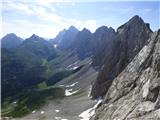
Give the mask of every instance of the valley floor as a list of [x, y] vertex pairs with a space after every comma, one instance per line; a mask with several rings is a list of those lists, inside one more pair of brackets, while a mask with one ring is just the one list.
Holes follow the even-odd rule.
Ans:
[[61, 87], [65, 89], [65, 92], [66, 96], [62, 99], [50, 100], [42, 107], [38, 110], [31, 111], [33, 112], [22, 118], [16, 118], [16, 120], [87, 120], [90, 118], [83, 118], [79, 116], [80, 114], [89, 109], [94, 107], [93, 106], [97, 103], [97, 101], [93, 101], [89, 96], [92, 82], [96, 79], [97, 73], [90, 65], [91, 64], [85, 64], [85, 66], [79, 72], [74, 74], [67, 78], [59, 82], [54, 86], [59, 87]]

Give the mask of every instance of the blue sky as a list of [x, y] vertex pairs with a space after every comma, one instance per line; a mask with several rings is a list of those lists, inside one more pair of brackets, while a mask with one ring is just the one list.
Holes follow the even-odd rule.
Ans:
[[33, 33], [46, 38], [53, 38], [57, 35], [59, 31], [63, 30], [65, 28], [69, 28], [72, 24], [80, 30], [84, 28], [84, 27], [88, 28], [93, 33], [99, 26], [105, 25], [109, 27], [113, 27], [115, 29], [126, 22], [135, 15], [138, 15], [143, 18], [144, 21], [150, 23], [150, 26], [153, 31], [158, 29], [160, 26], [160, 5], [158, 1], [136, 1], [136, 0], [128, 2], [124, 0], [124, 1], [119, 2], [115, 0], [111, 1], [85, 0], [75, 0], [77, 1], [71, 0], [32, 0], [3, 0], [1, 5], [2, 5], [1, 9], [2, 15], [2, 31], [0, 37], [1, 37], [8, 33], [15, 33], [22, 38], [26, 38], [32, 35]]

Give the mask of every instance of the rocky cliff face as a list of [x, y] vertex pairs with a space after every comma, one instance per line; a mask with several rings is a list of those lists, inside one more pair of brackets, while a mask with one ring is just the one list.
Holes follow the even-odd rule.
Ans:
[[152, 34], [151, 37], [146, 41], [149, 41], [149, 44], [145, 45], [142, 50], [138, 53], [125, 69], [114, 79], [112, 84], [105, 96], [103, 101], [101, 105], [98, 106], [95, 116], [91, 119], [94, 120], [115, 120], [113, 119], [120, 120], [152, 120], [150, 119], [159, 120], [160, 118], [160, 30], [158, 30], [158, 31]]
[[98, 98], [96, 97], [102, 96], [106, 93], [111, 84], [113, 79], [121, 72], [141, 49], [147, 42], [148, 37], [149, 38], [151, 31], [148, 24], [144, 23], [144, 21], [138, 16], [134, 16], [133, 18], [128, 21], [128, 22], [121, 26], [117, 29], [117, 32], [115, 37], [109, 45], [109, 46], [104, 49], [106, 50], [103, 50], [105, 58], [104, 63], [99, 73], [98, 77], [93, 86], [91, 94], [93, 98]]
[[113, 42], [114, 37], [115, 39], [116, 34], [115, 30], [112, 28], [111, 27], [109, 28], [105, 26], [101, 26], [103, 27], [98, 28], [93, 35], [93, 64], [91, 65], [99, 67], [103, 65], [105, 60], [107, 56], [105, 55], [105, 51], [109, 51], [110, 49], [110, 44], [114, 43]]

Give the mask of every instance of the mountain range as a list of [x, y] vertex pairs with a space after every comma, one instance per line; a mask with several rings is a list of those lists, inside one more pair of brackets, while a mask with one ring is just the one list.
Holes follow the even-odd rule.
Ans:
[[[135, 120], [140, 119], [153, 119], [157, 120], [160, 119], [159, 113], [160, 111], [160, 82], [159, 84], [160, 77], [160, 30], [153, 32], [150, 28], [149, 24], [144, 22], [142, 18], [136, 15], [115, 30], [111, 27], [103, 26], [99, 27], [93, 34], [86, 27], [80, 31], [72, 25], [69, 29], [62, 30], [56, 37], [51, 39], [48, 41], [34, 34], [31, 37], [24, 40], [12, 33], [5, 36], [1, 39], [2, 65], [2, 116], [14, 118], [23, 117], [26, 119], [34, 119], [39, 114], [43, 116], [41, 113], [31, 114], [36, 109], [43, 109], [43, 105], [52, 97], [53, 101], [53, 109], [55, 106], [62, 107], [62, 113], [52, 114], [45, 106], [47, 112], [44, 119], [51, 119], [50, 117], [61, 115], [59, 118], [56, 117], [52, 119], [62, 119], [63, 116], [68, 120], [88, 119], [95, 120], [119, 119], [126, 120], [131, 119]], [[93, 108], [94, 100], [100, 101], [102, 102]], [[85, 118], [82, 113], [86, 112], [88, 108], [88, 118]], [[69, 98], [66, 94], [67, 90], [73, 91], [73, 96], [70, 91]], [[56, 103], [54, 99], [59, 99], [60, 104]], [[14, 101], [17, 101], [16, 106], [12, 105]], [[21, 108], [23, 112], [16, 110]], [[36, 103], [39, 99], [41, 99], [40, 102]], [[31, 97], [32, 93], [35, 97]], [[94, 114], [89, 114], [94, 111]], [[91, 95], [89, 98], [87, 94]], [[75, 107], [81, 105], [79, 108]], [[69, 105], [64, 108], [67, 104]]]

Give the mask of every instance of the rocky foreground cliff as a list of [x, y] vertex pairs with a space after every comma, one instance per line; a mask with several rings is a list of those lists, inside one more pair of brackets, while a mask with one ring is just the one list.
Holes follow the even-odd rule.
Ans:
[[96, 111], [96, 114], [90, 119], [93, 120], [159, 120], [160, 118], [160, 29], [156, 32], [152, 33], [151, 37], [146, 41], [150, 42], [142, 48], [142, 49], [134, 58], [124, 70], [114, 79], [112, 84], [108, 91], [105, 95], [103, 102], [99, 105]]

